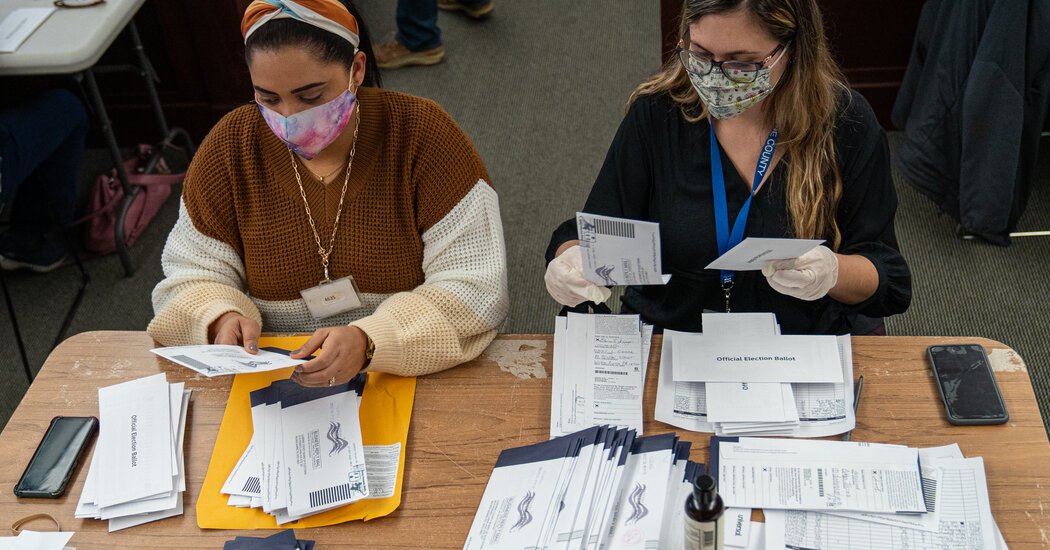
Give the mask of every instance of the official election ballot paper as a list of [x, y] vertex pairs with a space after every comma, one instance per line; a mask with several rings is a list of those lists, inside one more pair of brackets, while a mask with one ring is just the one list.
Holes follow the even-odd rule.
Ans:
[[591, 426], [607, 424], [631, 428], [641, 433], [643, 421], [642, 400], [653, 327], [642, 324], [638, 315], [593, 315], [569, 313], [567, 317], [555, 317], [551, 407], [551, 437], [567, 435]]
[[261, 348], [255, 355], [249, 353], [241, 346], [211, 344], [155, 348], [150, 351], [157, 355], [209, 377], [242, 373], [261, 372], [281, 369], [305, 363], [308, 359], [292, 359], [288, 355]]
[[603, 286], [632, 285], [665, 285], [671, 276], [662, 274], [659, 223], [611, 217], [578, 212], [576, 216], [584, 276], [588, 280]]
[[843, 382], [835, 335], [794, 335], [742, 336], [712, 335], [693, 333], [682, 333], [674, 341], [675, 362], [673, 380], [678, 381], [721, 382], [783, 382], [838, 383]]
[[[853, 394], [853, 371], [851, 341], [848, 335], [836, 337], [836, 358], [843, 382], [835, 383], [766, 383], [674, 381], [675, 359], [675, 340], [689, 334], [665, 329], [661, 349], [655, 415], [656, 420], [692, 431], [715, 433], [722, 435], [785, 435], [795, 437], [821, 437], [847, 432], [855, 427], [856, 417], [852, 408]], [[708, 336], [776, 336], [779, 332], [779, 326], [773, 313], [704, 313], [703, 325]]]
[[834, 441], [751, 438], [725, 438], [711, 437], [710, 466], [718, 482], [718, 491], [728, 507], [829, 511], [852, 511], [886, 513], [926, 513], [917, 449], [896, 445]]
[[168, 384], [163, 373], [98, 389], [100, 430], [85, 484], [76, 509], [75, 517], [109, 520], [109, 530], [114, 531], [182, 513], [182, 494], [186, 489], [183, 445], [190, 390], [186, 390], [183, 383]]
[[825, 240], [808, 239], [771, 238], [748, 237], [705, 267], [705, 269], [713, 269], [735, 271], [761, 270], [765, 261], [770, 260], [779, 260], [795, 258], [822, 244]]
[[679, 440], [673, 433], [649, 437], [636, 437], [633, 431], [599, 426], [534, 445], [507, 450], [501, 453], [484, 492], [465, 544], [463, 548], [508, 549], [641, 549], [662, 547], [661, 534], [678, 508], [669, 494], [676, 498], [684, 475], [695, 470], [686, 468], [690, 444]]

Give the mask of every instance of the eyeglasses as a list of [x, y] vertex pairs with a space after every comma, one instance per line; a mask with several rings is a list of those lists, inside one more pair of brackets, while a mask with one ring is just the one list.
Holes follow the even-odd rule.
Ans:
[[731, 60], [721, 61], [715, 61], [710, 56], [691, 50], [680, 47], [676, 49], [683, 67], [688, 71], [698, 76], [704, 76], [710, 73], [713, 68], [718, 67], [727, 78], [734, 82], [741, 83], [749, 83], [754, 82], [760, 70], [779, 52], [783, 49], [784, 45], [778, 45], [767, 57], [760, 62], [747, 62]]

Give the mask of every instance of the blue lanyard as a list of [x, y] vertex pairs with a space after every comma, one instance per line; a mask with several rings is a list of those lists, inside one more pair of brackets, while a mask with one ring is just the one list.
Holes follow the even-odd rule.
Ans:
[[[711, 168], [717, 243], [720, 257], [742, 241], [752, 199], [771, 163], [778, 139], [778, 130], [773, 128], [763, 146], [756, 168], [750, 195], [741, 208], [736, 218], [731, 233], [729, 229], [728, 210], [725, 187], [725, 182], [717, 139], [712, 125], [710, 134]], [[721, 271], [722, 286], [733, 285], [733, 271]]]

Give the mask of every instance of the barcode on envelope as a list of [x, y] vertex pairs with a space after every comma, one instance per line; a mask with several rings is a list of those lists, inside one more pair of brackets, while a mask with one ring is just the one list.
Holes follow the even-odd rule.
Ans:
[[817, 468], [818, 488], [818, 492], [820, 497], [824, 497], [824, 480], [823, 469]]
[[635, 239], [635, 228], [634, 224], [624, 221], [616, 220], [594, 219], [595, 233], [612, 236]]
[[935, 512], [935, 507], [937, 487], [937, 480], [932, 478], [922, 478], [923, 489], [925, 505], [927, 512]]
[[310, 507], [314, 508], [341, 501], [349, 500], [351, 497], [351, 485], [348, 483], [310, 492], [309, 497]]
[[257, 476], [250, 476], [246, 481], [242, 490], [243, 492], [253, 494], [261, 494], [261, 487], [260, 478]]

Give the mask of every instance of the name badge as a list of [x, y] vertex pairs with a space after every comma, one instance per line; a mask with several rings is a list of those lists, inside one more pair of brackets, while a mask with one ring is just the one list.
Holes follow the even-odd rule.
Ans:
[[358, 308], [362, 305], [356, 283], [351, 275], [332, 281], [324, 281], [316, 286], [299, 291], [303, 298], [312, 316], [316, 319], [323, 319]]

